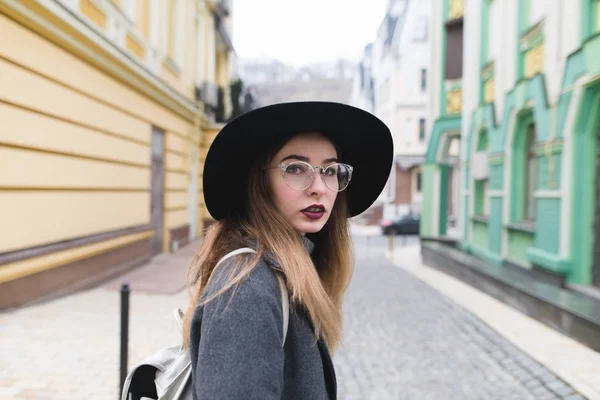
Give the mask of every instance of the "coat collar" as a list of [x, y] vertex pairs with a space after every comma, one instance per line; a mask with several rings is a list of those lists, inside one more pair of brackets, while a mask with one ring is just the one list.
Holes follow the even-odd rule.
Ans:
[[[271, 266], [276, 269], [281, 271], [282, 269], [281, 265], [279, 261], [272, 253], [272, 252], [267, 249], [263, 254], [264, 260]], [[313, 253], [315, 245], [310, 239], [303, 235], [299, 235], [303, 245], [309, 254]], [[258, 245], [256, 239], [248, 238], [245, 243], [249, 247], [255, 249], [253, 250], [258, 250]]]
[[305, 248], [306, 248], [309, 254], [312, 254], [314, 250], [314, 243], [308, 238], [304, 235], [301, 235], [301, 239]]

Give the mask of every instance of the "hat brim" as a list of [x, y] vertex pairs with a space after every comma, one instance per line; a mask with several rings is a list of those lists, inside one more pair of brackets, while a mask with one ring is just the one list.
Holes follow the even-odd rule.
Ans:
[[304, 132], [318, 132], [329, 138], [341, 152], [341, 161], [354, 167], [352, 179], [346, 191], [347, 200], [350, 217], [359, 215], [371, 206], [379, 196], [384, 188], [391, 170], [393, 159], [393, 143], [391, 134], [387, 126], [380, 120], [369, 112], [337, 102], [306, 102], [279, 103], [250, 111], [229, 122], [216, 136], [206, 156], [203, 175], [203, 188], [206, 207], [213, 218], [219, 220], [242, 209], [245, 200], [249, 169], [257, 154], [296, 134]]

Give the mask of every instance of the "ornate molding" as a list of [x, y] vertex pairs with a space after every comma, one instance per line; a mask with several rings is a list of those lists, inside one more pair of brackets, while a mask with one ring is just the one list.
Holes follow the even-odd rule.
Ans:
[[92, 26], [74, 12], [55, 0], [40, 2], [33, 0], [0, 0], [0, 11], [40, 35], [121, 82], [139, 91], [153, 100], [188, 120], [193, 121], [200, 110], [193, 100], [187, 98], [165, 83], [149, 70], [133, 55], [111, 43], [96, 27]]
[[447, 105], [446, 114], [460, 114], [462, 111], [462, 89], [455, 89], [447, 93]]
[[449, 20], [455, 20], [463, 17], [464, 15], [464, 0], [449, 0]]
[[544, 38], [544, 20], [542, 20], [534, 25], [528, 30], [522, 34], [520, 42], [521, 50], [526, 51], [539, 44], [543, 42]]
[[484, 84], [484, 103], [487, 104], [492, 103], [495, 99], [495, 81], [494, 77], [490, 77], [492, 78], [487, 79]]
[[544, 72], [544, 44], [542, 43], [530, 49], [525, 53], [524, 60], [524, 74], [525, 78], [530, 78], [536, 75], [536, 74]]

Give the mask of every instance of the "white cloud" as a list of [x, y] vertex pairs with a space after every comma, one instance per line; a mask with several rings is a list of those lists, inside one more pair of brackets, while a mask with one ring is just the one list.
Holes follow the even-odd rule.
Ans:
[[237, 0], [233, 0], [233, 44], [240, 58], [274, 58], [296, 66], [321, 61], [327, 61], [341, 57], [353, 59], [358, 59], [365, 45], [374, 40], [377, 29], [384, 16], [386, 0]]

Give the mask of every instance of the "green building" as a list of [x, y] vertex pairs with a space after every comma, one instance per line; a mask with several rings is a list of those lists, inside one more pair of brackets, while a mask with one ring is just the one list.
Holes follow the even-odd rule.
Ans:
[[[600, 286], [600, 94], [600, 2], [596, 0], [561, 1], [545, 3], [533, 0], [499, 1], [433, 0], [430, 79], [431, 101], [430, 120], [434, 122], [423, 172], [424, 205], [421, 226], [424, 260], [430, 264], [441, 264], [434, 261], [442, 243], [450, 244], [457, 263], [478, 265], [489, 274], [500, 276], [527, 277], [578, 293], [594, 294]], [[460, 139], [460, 173], [459, 216], [453, 233], [447, 220], [448, 198], [448, 176], [452, 167], [447, 163], [449, 143]]]

